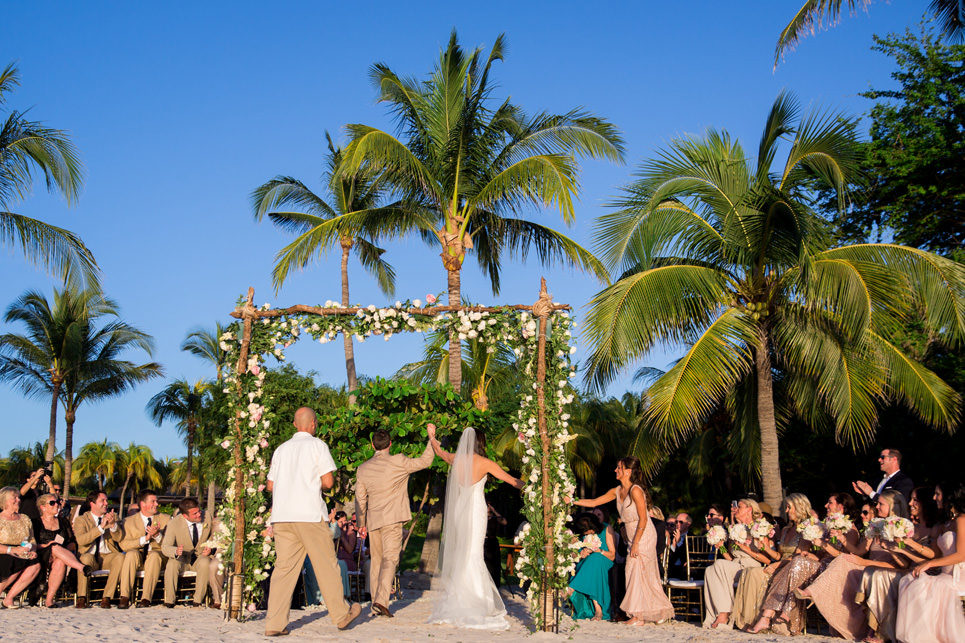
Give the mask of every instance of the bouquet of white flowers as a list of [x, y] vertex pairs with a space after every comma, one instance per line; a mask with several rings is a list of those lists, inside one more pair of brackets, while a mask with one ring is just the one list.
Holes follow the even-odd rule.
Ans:
[[878, 539], [883, 539], [884, 535], [884, 529], [886, 521], [885, 519], [878, 518], [871, 520], [865, 529], [864, 536], [869, 539], [880, 538]]
[[742, 523], [734, 523], [728, 527], [728, 536], [731, 541], [744, 543], [749, 539], [749, 531], [747, 526]]
[[[838, 513], [840, 514], [829, 514], [824, 522], [825, 527], [829, 531], [835, 530], [845, 534], [854, 528], [853, 522], [846, 515]], [[832, 537], [832, 542], [837, 543], [836, 537]]]
[[727, 530], [721, 525], [714, 525], [708, 529], [706, 537], [708, 544], [712, 547], [722, 548], [727, 539]]
[[774, 526], [762, 517], [755, 521], [750, 527], [750, 534], [754, 539], [759, 540], [766, 538], [771, 538], [774, 536], [775, 532]]
[[901, 539], [911, 537], [914, 532], [914, 524], [908, 519], [895, 516], [890, 516], [884, 520], [884, 526], [883, 524], [881, 539], [888, 542], [898, 542], [899, 547], [905, 546]]
[[824, 524], [812, 517], [799, 522], [796, 529], [802, 538], [812, 542], [819, 539], [823, 539], [826, 534], [826, 529]]
[[596, 533], [583, 535], [582, 543], [584, 548], [588, 548], [592, 551], [599, 551], [602, 545], [602, 542], [600, 538]]

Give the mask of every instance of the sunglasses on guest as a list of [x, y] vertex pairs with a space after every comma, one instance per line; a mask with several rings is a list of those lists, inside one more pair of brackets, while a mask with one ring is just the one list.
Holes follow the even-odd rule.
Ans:
[[62, 501], [58, 499], [59, 500], [51, 500], [47, 502], [48, 506], [56, 506], [62, 504]]

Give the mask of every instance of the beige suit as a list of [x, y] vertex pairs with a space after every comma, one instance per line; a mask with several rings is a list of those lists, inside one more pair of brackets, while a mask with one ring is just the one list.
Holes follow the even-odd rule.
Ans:
[[[199, 604], [203, 602], [207, 589], [210, 571], [210, 557], [198, 554], [194, 556], [195, 546], [192, 541], [191, 527], [185, 516], [181, 514], [172, 519], [165, 530], [161, 546], [162, 553], [168, 559], [164, 574], [164, 603], [173, 605], [176, 601], [176, 592], [180, 574], [186, 570], [194, 571], [197, 575], [193, 602]], [[210, 538], [211, 530], [211, 523], [207, 521], [197, 524], [198, 537], [197, 548], [200, 552], [202, 544]], [[180, 559], [177, 555], [177, 546], [183, 547]]]
[[409, 458], [401, 454], [390, 455], [387, 450], [378, 452], [358, 468], [356, 487], [356, 510], [359, 527], [368, 529], [371, 560], [369, 579], [373, 603], [387, 606], [401, 553], [402, 531], [403, 524], [411, 518], [408, 482], [410, 475], [431, 465], [434, 455], [428, 444], [419, 458]]
[[151, 600], [165, 560], [160, 542], [171, 519], [168, 515], [159, 513], [152, 517], [152, 524], [161, 525], [161, 531], [148, 544], [146, 557], [143, 550], [145, 546], [141, 545], [140, 538], [147, 534], [140, 512], [124, 520], [124, 537], [120, 545], [125, 555], [120, 580], [120, 596], [133, 599], [132, 594], [137, 572], [143, 568], [144, 573], [142, 599]]
[[[78, 546], [79, 561], [86, 565], [90, 565], [94, 570], [109, 570], [109, 576], [104, 591], [104, 597], [109, 599], [113, 597], [118, 585], [123, 565], [124, 556], [119, 546], [123, 536], [123, 530], [118, 525], [113, 531], [107, 530], [102, 534], [98, 527], [97, 518], [90, 511], [77, 517], [73, 523], [73, 530]], [[83, 574], [77, 574], [78, 597], [87, 597], [88, 578]], [[108, 553], [100, 553], [100, 548], [94, 553], [88, 553], [102, 536]]]

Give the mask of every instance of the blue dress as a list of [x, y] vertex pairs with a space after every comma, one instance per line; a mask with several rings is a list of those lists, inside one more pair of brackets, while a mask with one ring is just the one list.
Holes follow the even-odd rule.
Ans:
[[[569, 584], [574, 591], [570, 597], [574, 610], [573, 619], [589, 619], [595, 615], [593, 601], [597, 602], [601, 607], [603, 619], [609, 619], [611, 611], [611, 600], [609, 584], [609, 571], [614, 563], [600, 552], [592, 552], [578, 563], [574, 575]], [[601, 542], [601, 551], [608, 551], [605, 529], [603, 534], [599, 534]]]

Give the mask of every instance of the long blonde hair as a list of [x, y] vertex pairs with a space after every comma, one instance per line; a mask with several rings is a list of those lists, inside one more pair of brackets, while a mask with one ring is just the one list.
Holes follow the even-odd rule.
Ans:
[[[785, 497], [782, 507], [782, 512], [789, 521], [796, 523], [811, 518], [812, 512], [812, 506], [806, 495], [799, 493], [792, 493]], [[783, 507], [788, 505], [792, 506], [797, 516], [797, 520], [791, 521]]]

